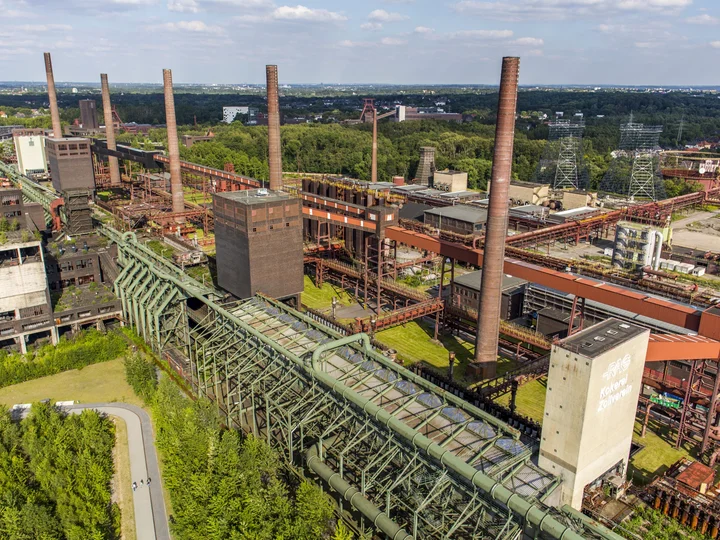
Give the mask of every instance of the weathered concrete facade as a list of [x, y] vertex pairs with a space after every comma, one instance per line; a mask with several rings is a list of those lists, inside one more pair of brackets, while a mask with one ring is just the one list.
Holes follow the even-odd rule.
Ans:
[[582, 504], [584, 488], [608, 473], [624, 478], [627, 470], [637, 402], [642, 383], [642, 377], [650, 330], [615, 319], [609, 319], [552, 346], [539, 459], [540, 468], [562, 477], [561, 501], [580, 511]]

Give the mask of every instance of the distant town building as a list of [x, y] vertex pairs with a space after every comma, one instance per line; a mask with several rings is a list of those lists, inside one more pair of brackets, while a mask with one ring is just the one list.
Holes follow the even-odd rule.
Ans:
[[258, 109], [254, 107], [246, 106], [224, 106], [223, 109], [223, 122], [228, 124], [233, 122], [238, 114], [243, 115], [254, 116], [258, 114]]
[[421, 108], [398, 105], [396, 107], [395, 121], [399, 122], [421, 120], [436, 120], [457, 122], [459, 123], [463, 121], [463, 116], [459, 113], [448, 113], [443, 110], [436, 107]]

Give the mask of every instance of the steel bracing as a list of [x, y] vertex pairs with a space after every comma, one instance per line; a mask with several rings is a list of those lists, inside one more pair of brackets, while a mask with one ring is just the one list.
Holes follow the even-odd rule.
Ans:
[[569, 189], [583, 189], [587, 187], [588, 177], [586, 169], [583, 162], [582, 137], [585, 125], [583, 119], [568, 120], [564, 119], [558, 119], [550, 122], [548, 141], [533, 179], [535, 182], [548, 183], [554, 190]]
[[267, 439], [292, 464], [310, 469], [331, 486], [340, 500], [362, 514], [369, 525], [392, 538], [518, 538], [523, 530], [542, 538], [581, 538], [610, 532], [570, 519], [542, 503], [555, 496], [558, 480], [531, 464], [531, 449], [517, 431], [465, 401], [443, 391], [373, 350], [365, 333], [344, 337], [278, 302], [262, 297], [222, 304], [213, 290], [206, 289], [156, 257], [129, 233], [122, 235], [110, 229], [103, 230], [118, 245], [120, 273], [114, 283], [128, 321], [157, 352], [181, 367], [196, 394], [212, 399], [227, 424]]

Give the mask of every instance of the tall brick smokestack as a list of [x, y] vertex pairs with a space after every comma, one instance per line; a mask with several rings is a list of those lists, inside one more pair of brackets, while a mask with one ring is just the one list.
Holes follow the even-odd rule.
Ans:
[[[170, 69], [163, 69], [163, 75], [164, 95], [166, 116], [171, 182], [172, 206], [173, 213], [179, 213], [184, 211], [184, 197], [181, 178], [179, 149], [173, 91], [172, 80], [172, 73]], [[175, 220], [179, 223], [185, 222], [184, 218], [178, 218]]]
[[503, 57], [500, 85], [488, 213], [484, 247], [484, 253], [478, 312], [475, 361], [471, 367], [471, 374], [485, 378], [496, 377], [498, 341], [500, 325], [502, 288], [505, 246], [509, 211], [509, 187], [511, 175], [519, 68], [519, 58], [515, 57]]
[[266, 72], [267, 95], [268, 111], [268, 139], [269, 161], [269, 188], [272, 190], [280, 190], [283, 188], [282, 177], [282, 161], [280, 135], [280, 121], [278, 87], [278, 71], [276, 65], [266, 65]]
[[52, 66], [51, 56], [49, 52], [44, 53], [45, 68], [47, 81], [49, 102], [52, 122], [53, 137], [58, 138], [63, 136], [62, 132], [58, 106]]
[[[104, 117], [107, 146], [109, 150], [116, 150], [116, 146], [113, 120], [108, 79], [107, 74], [100, 74], [101, 82], [102, 98]], [[121, 186], [121, 178], [119, 168], [118, 159], [113, 156], [109, 156], [109, 163], [111, 186]]]
[[377, 153], [378, 149], [377, 128], [377, 109], [373, 106], [372, 112], [373, 116], [372, 139], [372, 145], [371, 168], [371, 182], [375, 183], [378, 179], [377, 172]]

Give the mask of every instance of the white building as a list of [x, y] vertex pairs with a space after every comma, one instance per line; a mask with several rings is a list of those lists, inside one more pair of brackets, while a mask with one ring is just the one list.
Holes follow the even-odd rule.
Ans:
[[233, 122], [235, 118], [238, 114], [245, 115], [252, 115], [257, 113], [257, 108], [252, 107], [248, 106], [224, 106], [223, 109], [223, 122], [228, 124]]
[[44, 130], [40, 129], [23, 129], [13, 131], [13, 137], [18, 163], [18, 167], [21, 174], [32, 177], [47, 175], [48, 171], [47, 161], [45, 149], [45, 138]]

